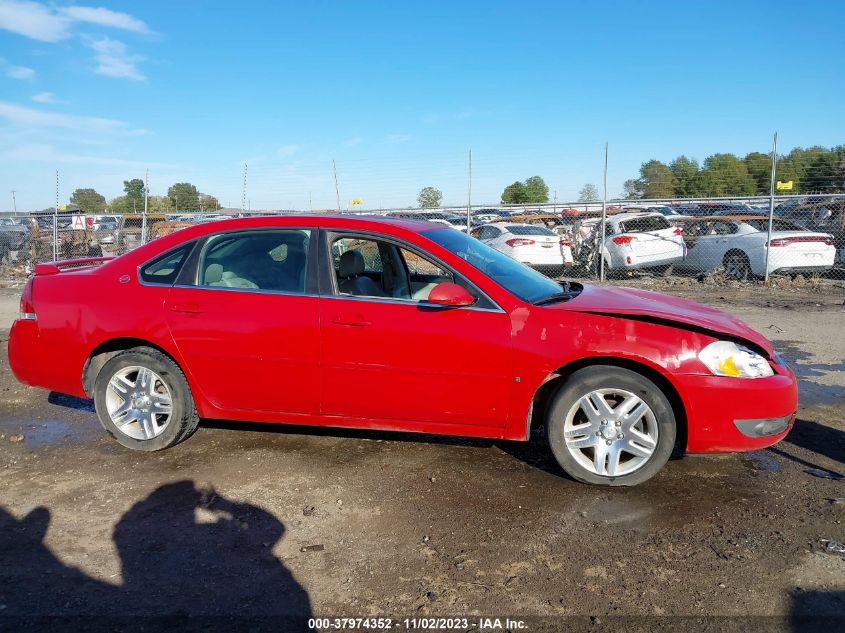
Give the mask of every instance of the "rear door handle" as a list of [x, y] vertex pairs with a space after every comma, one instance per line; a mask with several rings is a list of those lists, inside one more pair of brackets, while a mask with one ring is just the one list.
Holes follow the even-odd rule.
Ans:
[[366, 319], [361, 314], [353, 314], [355, 315], [350, 315], [338, 317], [331, 321], [335, 324], [356, 327], [372, 326], [372, 322]]
[[203, 311], [197, 303], [192, 301], [187, 302], [171, 304], [170, 309], [171, 311], [175, 312], [191, 314], [198, 314]]

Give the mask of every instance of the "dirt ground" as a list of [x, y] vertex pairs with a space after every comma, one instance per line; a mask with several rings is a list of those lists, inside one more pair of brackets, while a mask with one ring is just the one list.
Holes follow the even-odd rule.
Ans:
[[[405, 617], [466, 616], [453, 630], [709, 629], [714, 630], [841, 630], [845, 620], [845, 420], [845, 310], [842, 290], [740, 288], [727, 285], [640, 280], [639, 285], [682, 294], [733, 312], [775, 341], [800, 378], [799, 420], [787, 439], [771, 449], [749, 454], [686, 458], [673, 461], [653, 480], [633, 489], [599, 489], [572, 482], [554, 465], [541, 432], [528, 444], [426, 436], [208, 422], [189, 441], [163, 453], [136, 454], [122, 448], [102, 432], [89, 402], [20, 386], [8, 370], [5, 328], [0, 334], [0, 629], [49, 624], [31, 617], [60, 615], [68, 628], [108, 621], [113, 629], [140, 622], [144, 631], [173, 623], [148, 616], [166, 616], [207, 629], [225, 622], [227, 631], [269, 626], [277, 631], [302, 630], [306, 617], [383, 616], [402, 622]], [[0, 329], [16, 314], [17, 290], [0, 290]], [[299, 620], [256, 620], [247, 628], [240, 617], [297, 616]], [[522, 619], [497, 628], [480, 617]]]

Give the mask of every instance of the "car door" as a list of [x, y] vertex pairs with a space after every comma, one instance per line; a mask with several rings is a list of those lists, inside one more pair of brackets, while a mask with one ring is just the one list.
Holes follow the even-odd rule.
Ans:
[[682, 264], [683, 267], [692, 270], [703, 271], [712, 270], [719, 267], [722, 263], [715, 253], [718, 246], [718, 241], [722, 236], [716, 235], [713, 227], [714, 221], [706, 220], [695, 223], [686, 230], [684, 237], [688, 249], [687, 254]]
[[316, 414], [319, 410], [319, 349], [318, 300], [313, 272], [309, 269], [316, 232], [308, 228], [281, 228], [225, 232], [212, 235], [192, 254], [193, 263], [171, 289], [165, 303], [165, 310], [171, 334], [197, 386], [214, 405], [226, 410], [246, 410]]
[[[321, 276], [320, 318], [322, 337], [321, 354], [323, 370], [322, 414], [326, 415], [399, 421], [397, 428], [426, 430], [425, 423], [502, 428], [507, 420], [513, 375], [509, 316], [482, 293], [423, 250], [384, 235], [363, 236], [326, 232], [323, 247], [325, 276]], [[387, 287], [383, 294], [380, 286], [366, 282], [357, 287], [349, 269], [341, 279], [329, 256], [338, 240], [357, 240], [362, 250], [385, 252], [385, 245], [392, 249], [415, 295], [401, 297]], [[478, 298], [474, 306], [447, 309], [427, 303], [419, 290], [429, 282], [453, 278]]]

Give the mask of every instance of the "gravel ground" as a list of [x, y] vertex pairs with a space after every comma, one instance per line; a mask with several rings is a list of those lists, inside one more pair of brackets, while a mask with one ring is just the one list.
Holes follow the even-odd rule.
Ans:
[[[469, 629], [492, 630], [479, 617], [527, 618], [524, 630], [697, 629], [843, 630], [845, 615], [845, 513], [845, 348], [843, 294], [795, 288], [765, 289], [641, 280], [640, 284], [686, 295], [731, 311], [773, 339], [800, 376], [799, 421], [784, 443], [751, 454], [686, 458], [670, 462], [656, 478], [634, 489], [600, 489], [577, 484], [564, 476], [551, 458], [541, 432], [528, 444], [413, 435], [206, 422], [191, 440], [163, 453], [136, 455], [103, 434], [88, 402], [18, 385], [6, 361], [7, 330], [0, 330], [0, 629], [46, 625], [32, 616], [60, 615], [69, 629], [104, 622], [117, 629], [141, 622], [147, 631], [166, 624], [146, 617], [168, 615], [209, 628], [226, 621], [227, 631], [248, 628], [224, 616], [470, 616]], [[0, 329], [16, 311], [17, 290], [0, 290]], [[271, 629], [296, 630], [302, 622], [271, 620]], [[132, 616], [131, 620], [74, 619], [91, 615]], [[184, 620], [190, 614], [216, 618]]]

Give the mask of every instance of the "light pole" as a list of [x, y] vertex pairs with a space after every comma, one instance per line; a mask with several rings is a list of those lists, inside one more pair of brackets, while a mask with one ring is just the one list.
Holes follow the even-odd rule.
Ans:
[[11, 193], [13, 201], [13, 206], [15, 216], [17, 214], [16, 207], [16, 197], [15, 199], [16, 190], [11, 190]]

